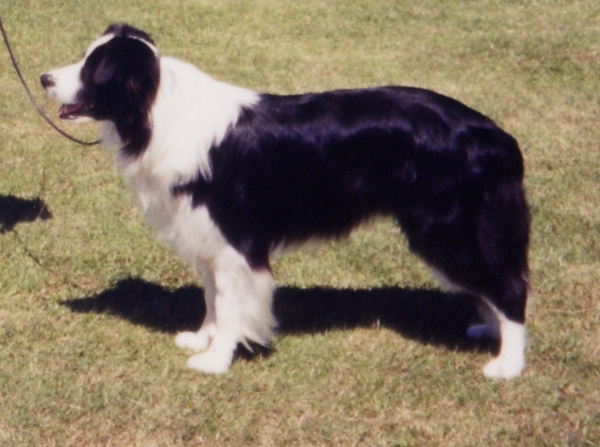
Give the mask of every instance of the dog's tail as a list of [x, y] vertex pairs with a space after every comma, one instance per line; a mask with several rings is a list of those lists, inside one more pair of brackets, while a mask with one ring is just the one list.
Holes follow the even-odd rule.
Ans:
[[487, 126], [468, 130], [456, 136], [452, 150], [454, 154], [446, 160], [434, 154], [423, 154], [424, 163], [413, 162], [414, 174], [405, 185], [403, 200], [399, 203], [397, 217], [408, 238], [411, 250], [418, 254], [432, 267], [458, 288], [489, 299], [508, 318], [517, 322], [524, 322], [528, 283], [528, 254], [530, 219], [523, 185], [524, 167], [523, 158], [516, 140], [497, 127]]

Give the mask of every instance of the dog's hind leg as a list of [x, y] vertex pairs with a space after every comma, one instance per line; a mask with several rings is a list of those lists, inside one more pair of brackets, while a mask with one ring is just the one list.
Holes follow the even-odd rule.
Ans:
[[223, 373], [229, 370], [237, 344], [252, 342], [265, 345], [269, 342], [275, 323], [271, 308], [274, 286], [274, 280], [268, 268], [260, 269], [253, 269], [241, 254], [231, 247], [226, 247], [210, 263], [214, 280], [214, 310], [211, 315], [214, 319], [214, 327], [209, 325], [210, 343], [207, 350], [189, 358], [186, 367], [208, 373]]
[[[489, 338], [500, 341], [500, 351], [498, 356], [486, 365], [483, 371], [486, 377], [498, 379], [509, 379], [520, 375], [525, 365], [525, 344], [526, 340], [525, 317], [525, 308], [527, 297], [527, 280], [523, 277], [508, 282], [507, 291], [500, 298], [492, 299], [481, 297], [479, 303], [478, 312], [485, 322], [467, 328], [467, 335], [473, 339]], [[462, 287], [450, 283], [434, 268], [434, 275], [440, 279], [443, 285], [450, 289], [474, 294], [478, 294], [467, 287]]]
[[196, 332], [191, 331], [181, 332], [176, 337], [175, 342], [177, 347], [185, 349], [189, 349], [195, 352], [206, 350], [209, 346], [215, 334], [216, 326], [216, 322], [215, 301], [216, 295], [215, 279], [211, 269], [203, 265], [199, 270], [203, 277], [204, 293], [204, 298], [206, 310], [206, 314], [200, 329]]
[[423, 225], [420, 233], [416, 231], [409, 233], [409, 242], [412, 233], [412, 248], [425, 259], [445, 282], [457, 289], [481, 297], [484, 305], [481, 312], [486, 324], [469, 328], [468, 336], [489, 336], [499, 338], [501, 346], [499, 355], [484, 368], [484, 374], [491, 378], [512, 378], [520, 374], [525, 364], [525, 327], [528, 286], [528, 275], [527, 256], [529, 236], [529, 213], [520, 181], [487, 186], [483, 194], [473, 194], [472, 203], [462, 203], [455, 215], [455, 219], [427, 226]]
[[488, 323], [487, 327], [493, 333], [499, 333], [501, 344], [499, 355], [484, 368], [484, 375], [491, 378], [512, 378], [520, 374], [525, 364], [526, 331], [525, 326], [527, 297], [529, 288], [527, 255], [529, 236], [530, 217], [521, 184], [514, 183], [498, 188], [495, 195], [491, 194], [480, 220], [478, 230], [478, 245], [483, 255], [485, 268], [481, 270], [481, 282], [478, 288], [488, 309], [482, 313]]
[[[520, 317], [522, 311], [517, 311], [510, 320], [491, 300], [481, 297], [478, 306], [478, 311], [485, 323], [470, 326], [467, 330], [467, 335], [471, 338], [476, 339], [489, 338], [500, 342], [500, 351], [498, 356], [484, 367], [483, 372], [486, 377], [497, 379], [509, 379], [520, 375], [525, 365], [525, 353], [526, 333], [524, 317]], [[515, 282], [518, 286], [516, 300], [500, 300], [499, 304], [504, 304], [508, 301], [516, 301], [514, 308], [522, 308], [523, 316], [527, 290], [527, 281], [523, 279]], [[447, 280], [438, 270], [433, 269], [433, 273], [448, 290], [474, 293], [466, 288], [456, 285]]]

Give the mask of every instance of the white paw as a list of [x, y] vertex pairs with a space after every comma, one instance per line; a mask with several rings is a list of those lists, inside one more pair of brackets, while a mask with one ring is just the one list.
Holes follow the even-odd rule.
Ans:
[[483, 372], [486, 377], [493, 379], [510, 379], [520, 375], [524, 367], [524, 360], [520, 359], [509, 359], [498, 357], [487, 364], [484, 368]]
[[477, 340], [489, 339], [498, 340], [500, 339], [500, 334], [496, 331], [492, 329], [489, 325], [485, 324], [479, 324], [471, 326], [467, 329], [467, 336], [472, 339]]
[[175, 342], [176, 346], [183, 349], [187, 349], [191, 350], [195, 352], [199, 352], [208, 349], [211, 339], [209, 331], [199, 331], [197, 332], [181, 332], [176, 335]]
[[211, 349], [203, 353], [195, 355], [189, 358], [186, 364], [187, 368], [210, 374], [222, 374], [228, 371], [231, 364], [233, 354], [229, 352], [223, 353]]

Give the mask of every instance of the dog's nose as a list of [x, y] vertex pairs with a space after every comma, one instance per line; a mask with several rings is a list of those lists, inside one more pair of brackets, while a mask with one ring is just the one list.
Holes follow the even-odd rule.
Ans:
[[43, 88], [48, 88], [54, 86], [55, 84], [53, 77], [49, 74], [45, 73], [40, 76], [40, 81]]

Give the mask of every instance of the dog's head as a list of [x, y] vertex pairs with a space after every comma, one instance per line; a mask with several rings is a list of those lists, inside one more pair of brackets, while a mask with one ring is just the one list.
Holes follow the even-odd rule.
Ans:
[[61, 119], [83, 122], [93, 120], [113, 122], [123, 142], [129, 145], [141, 135], [135, 135], [144, 127], [149, 132], [148, 114], [155, 98], [160, 78], [160, 62], [154, 42], [149, 35], [128, 25], [118, 24], [109, 26], [102, 36], [89, 46], [83, 59], [77, 63], [42, 74], [39, 81], [51, 97], [62, 103], [58, 113]]

